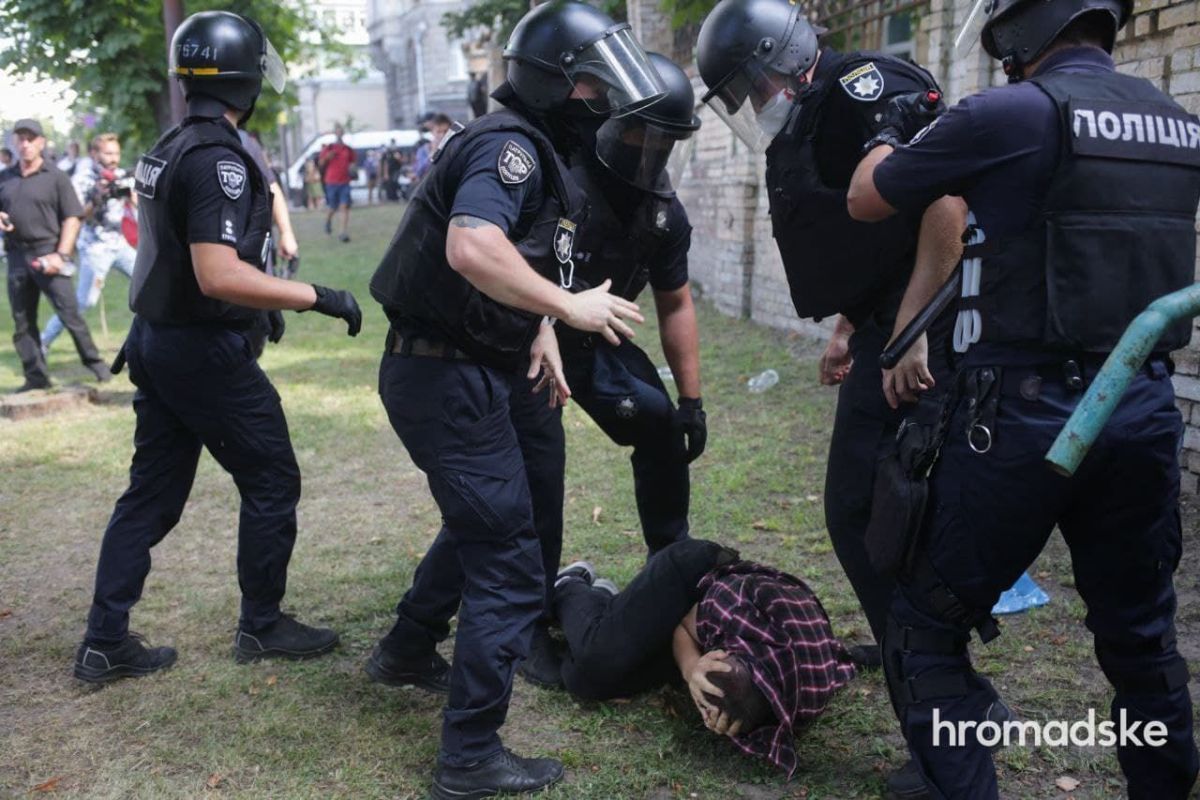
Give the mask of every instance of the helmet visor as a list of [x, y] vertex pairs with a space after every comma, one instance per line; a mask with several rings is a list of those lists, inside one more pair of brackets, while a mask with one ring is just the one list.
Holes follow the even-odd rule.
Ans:
[[263, 34], [264, 51], [262, 57], [262, 69], [265, 81], [278, 93], [282, 93], [286, 85], [287, 69], [282, 59], [267, 37]]
[[627, 183], [647, 191], [652, 190], [668, 163], [675, 143], [680, 140], [681, 135], [635, 117], [625, 117], [606, 121], [596, 132], [596, 156], [613, 173]]
[[682, 184], [684, 176], [690, 164], [692, 155], [695, 151], [696, 141], [695, 137], [688, 137], [677, 142], [671, 152], [666, 168], [671, 187], [677, 190]]
[[750, 105], [742, 104], [732, 114], [728, 109], [727, 105], [720, 97], [713, 97], [704, 101], [725, 124], [753, 153], [764, 153], [771, 140], [759, 125], [755, 114]]
[[606, 34], [598, 40], [563, 58], [562, 69], [575, 90], [575, 95], [583, 99], [592, 112], [600, 115], [623, 116], [648, 106], [665, 96], [666, 90], [661, 78], [650, 63], [644, 51], [634, 38], [630, 29], [626, 26]]
[[715, 108], [713, 101], [718, 100], [723, 104], [728, 115], [735, 115], [748, 99], [755, 111], [781, 90], [791, 84], [795, 89], [796, 80], [766, 67], [752, 55], [703, 96], [703, 102]]

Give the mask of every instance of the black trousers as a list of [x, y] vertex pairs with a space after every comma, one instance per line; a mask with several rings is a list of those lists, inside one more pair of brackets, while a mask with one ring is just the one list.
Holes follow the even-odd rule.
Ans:
[[644, 538], [651, 555], [670, 544], [687, 538], [689, 534], [690, 481], [688, 463], [671, 425], [674, 405], [652, 362], [645, 352], [626, 339], [615, 348], [597, 336], [580, 337], [564, 335], [564, 369], [576, 401], [615, 444], [633, 447], [630, 457], [636, 501]]
[[652, 556], [639, 574], [617, 597], [579, 581], [568, 581], [555, 594], [555, 609], [570, 651], [563, 662], [563, 676], [568, 692], [582, 699], [599, 700], [632, 695], [663, 685], [679, 677], [672, 653], [672, 632], [702, 596], [696, 585], [716, 565], [724, 547], [708, 541], [691, 539], [671, 544]]
[[449, 634], [449, 621], [457, 612], [458, 620], [448, 699], [443, 714], [440, 762], [452, 766], [464, 766], [495, 754], [501, 747], [498, 731], [506, 719], [514, 670], [528, 654], [534, 624], [546, 607], [543, 559], [534, 525], [534, 513], [521, 446], [510, 414], [512, 405], [524, 398], [514, 397], [509, 376], [469, 362], [385, 353], [380, 368], [380, 395], [391, 423], [416, 466], [426, 473], [432, 494], [442, 514], [443, 527], [415, 571], [412, 584], [397, 608], [397, 621], [382, 644], [398, 654], [424, 655]]
[[[882, 638], [895, 581], [878, 574], [870, 563], [865, 545], [865, 533], [870, 517], [877, 460], [885, 444], [894, 437], [904, 412], [891, 409], [884, 399], [878, 357], [888, 337], [878, 326], [868, 323], [854, 333], [849, 343], [854, 365], [840, 388], [828, 459], [824, 496], [826, 524], [835, 553], [856, 595], [877, 641]], [[941, 375], [935, 375], [941, 388]]]
[[[1194, 738], [1192, 705], [1186, 683], [1187, 667], [1176, 646], [1174, 576], [1183, 547], [1179, 510], [1179, 450], [1183, 427], [1165, 361], [1159, 360], [1137, 375], [1075, 476], [1067, 478], [1048, 471], [1043, 458], [1083, 394], [1060, 381], [1040, 380], [1037, 400], [1002, 392], [993, 424], [991, 449], [979, 454], [966, 441], [972, 410], [965, 399], [958, 404], [933, 474], [922, 540], [934, 577], [903, 576], [891, 606], [891, 625], [883, 642], [884, 666], [906, 739], [934, 798], [993, 800], [999, 796], [991, 752], [971, 735], [951, 745], [944, 729], [982, 719], [995, 697], [987, 680], [975, 672], [967, 648], [970, 621], [944, 611], [948, 591], [970, 611], [985, 614], [1039, 554], [1057, 525], [1070, 550], [1075, 586], [1083, 600], [1099, 666], [1115, 688], [1111, 709], [1112, 720], [1123, 714], [1136, 726], [1159, 720], [1167, 729], [1163, 746], [1116, 745], [1117, 757], [1127, 780], [1130, 800], [1173, 800], [1190, 796], [1200, 765]], [[1006, 386], [1040, 373], [1029, 367], [1004, 366]], [[1094, 375], [1103, 360], [1098, 356], [1084, 374]], [[944, 736], [935, 740], [935, 717]]]
[[133, 405], [137, 418], [129, 486], [116, 504], [102, 542], [86, 640], [92, 644], [118, 643], [127, 634], [130, 609], [139, 599], [151, 565], [150, 551], [178, 522], [190, 493], [202, 445], [232, 476], [241, 496], [238, 536], [237, 572], [242, 595], [241, 627], [248, 631], [261, 630], [277, 620], [296, 532], [296, 508], [302, 483], [278, 393], [253, 358], [247, 336], [231, 329], [209, 326], [159, 326], [135, 319], [125, 346], [131, 378], [137, 387]]
[[41, 347], [37, 313], [40, 294], [45, 295], [72, 337], [81, 361], [88, 366], [102, 362], [102, 358], [78, 309], [75, 291], [69, 277], [59, 275], [49, 276], [30, 267], [28, 262], [37, 256], [23, 249], [13, 247], [6, 250], [8, 264], [7, 287], [9, 301], [14, 323], [13, 342], [27, 380], [37, 385], [49, 383], [49, 375]]

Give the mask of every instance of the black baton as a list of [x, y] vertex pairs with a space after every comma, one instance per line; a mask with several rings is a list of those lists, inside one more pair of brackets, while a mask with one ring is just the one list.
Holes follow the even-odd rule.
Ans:
[[896, 338], [884, 348], [879, 358], [879, 364], [884, 369], [893, 369], [920, 336], [924, 334], [946, 307], [959, 296], [962, 276], [962, 261], [925, 307], [910, 321]]
[[124, 368], [126, 364], [126, 345], [123, 343], [112, 363], [110, 369], [111, 373], [115, 375], [120, 373]]

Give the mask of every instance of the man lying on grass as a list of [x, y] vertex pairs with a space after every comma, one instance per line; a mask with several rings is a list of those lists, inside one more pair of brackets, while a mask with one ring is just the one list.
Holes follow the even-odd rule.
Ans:
[[623, 592], [597, 575], [589, 562], [577, 562], [563, 569], [555, 586], [554, 609], [570, 649], [562, 665], [566, 689], [580, 699], [601, 700], [636, 694], [683, 678], [707, 728], [730, 737], [743, 752], [765, 758], [791, 775], [798, 765], [794, 745], [794, 727], [823, 713], [834, 692], [854, 678], [855, 669], [847, 650], [833, 635], [828, 617], [814, 593], [799, 578], [741, 559], [737, 552], [711, 542], [689, 539], [668, 546], [654, 556]]

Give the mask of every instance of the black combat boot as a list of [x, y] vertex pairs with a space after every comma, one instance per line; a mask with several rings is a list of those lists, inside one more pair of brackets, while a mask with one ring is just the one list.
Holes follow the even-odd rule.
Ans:
[[522, 758], [506, 748], [494, 756], [466, 767], [450, 767], [440, 764], [435, 772], [432, 793], [433, 800], [475, 800], [502, 794], [511, 794], [533, 792], [544, 789], [562, 779], [564, 772], [562, 762], [547, 758]]
[[80, 644], [75, 658], [74, 677], [87, 682], [100, 684], [109, 682], [125, 677], [140, 677], [171, 666], [176, 662], [177, 651], [170, 647], [147, 647], [143, 637], [131, 632], [123, 641], [115, 645], [90, 645], [85, 642]]
[[381, 642], [376, 644], [364, 667], [371, 680], [385, 685], [398, 687], [413, 686], [438, 694], [448, 694], [450, 686], [450, 666], [444, 658], [435, 651], [420, 657], [408, 657], [392, 651]]
[[561, 689], [565, 686], [562, 676], [562, 644], [552, 637], [547, 623], [542, 620], [535, 624], [529, 655], [518, 667], [518, 671], [527, 681], [542, 688]]
[[338, 634], [330, 629], [312, 627], [299, 622], [288, 614], [283, 614], [277, 621], [267, 628], [252, 633], [239, 628], [235, 636], [234, 654], [236, 662], [244, 664], [261, 659], [277, 658], [298, 660], [320, 656], [333, 650], [339, 642]]

